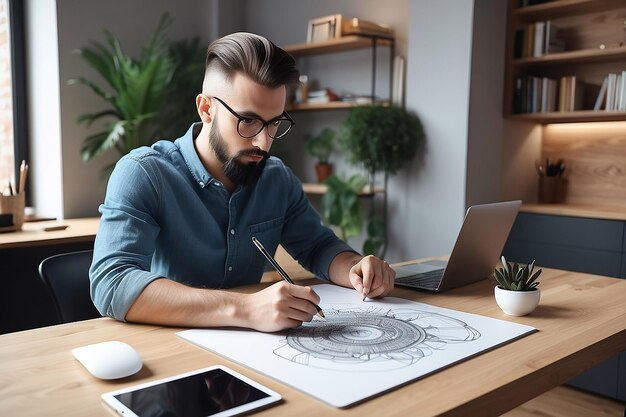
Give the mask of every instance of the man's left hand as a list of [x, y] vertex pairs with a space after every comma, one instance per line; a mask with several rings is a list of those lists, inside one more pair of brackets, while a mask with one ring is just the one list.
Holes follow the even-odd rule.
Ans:
[[384, 297], [390, 293], [394, 288], [395, 272], [388, 263], [374, 256], [370, 255], [363, 258], [350, 269], [349, 274], [349, 279], [353, 287], [363, 295], [363, 298], [367, 297], [372, 298], [379, 298]]

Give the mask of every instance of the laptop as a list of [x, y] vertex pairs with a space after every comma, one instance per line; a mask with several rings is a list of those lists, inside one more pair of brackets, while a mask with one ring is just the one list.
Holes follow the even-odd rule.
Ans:
[[471, 206], [467, 211], [464, 221], [448, 261], [426, 261], [395, 267], [396, 274], [395, 285], [403, 287], [433, 291], [443, 291], [472, 283], [483, 279], [491, 275], [499, 259], [521, 204], [520, 200]]

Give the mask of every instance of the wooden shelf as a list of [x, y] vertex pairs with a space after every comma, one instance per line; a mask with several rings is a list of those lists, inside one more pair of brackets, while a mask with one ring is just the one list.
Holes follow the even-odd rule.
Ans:
[[[332, 101], [333, 102], [321, 103], [312, 103], [290, 104], [286, 107], [286, 111], [292, 112], [297, 111], [331, 110], [342, 109], [348, 109], [353, 107], [364, 106], [372, 105], [372, 102], [354, 102]], [[373, 103], [385, 106], [389, 106], [389, 101], [385, 100], [380, 101], [376, 101]]]
[[316, 55], [339, 52], [351, 50], [362, 49], [372, 47], [374, 38], [377, 46], [389, 46], [393, 45], [393, 40], [384, 38], [376, 38], [360, 35], [350, 35], [321, 42], [293, 44], [281, 47], [287, 52], [295, 56], [301, 56]]
[[[626, 121], [626, 111], [595, 111], [591, 110], [603, 80], [609, 73], [620, 73], [625, 69], [623, 64], [626, 60], [626, 46], [623, 46], [623, 15], [626, 11], [626, 0], [556, 0], [525, 7], [518, 7], [518, 0], [509, 0], [509, 10], [507, 28], [507, 48], [505, 67], [504, 117], [515, 120], [524, 120], [541, 124], [607, 121]], [[512, 109], [523, 109], [532, 97], [530, 86], [526, 86], [534, 76], [539, 80], [546, 78], [557, 81], [557, 90], [562, 77], [574, 76], [580, 88], [584, 88], [582, 101], [576, 104], [576, 109], [586, 109], [569, 112], [526, 113], [514, 113]], [[558, 30], [557, 38], [563, 40], [568, 51], [535, 56], [514, 57], [517, 34], [520, 30], [534, 30], [531, 23], [551, 21]], [[529, 40], [524, 31], [524, 44]], [[607, 45], [605, 49], [599, 49], [601, 44]], [[557, 109], [560, 95], [557, 91]]]
[[530, 22], [538, 20], [546, 20], [565, 15], [570, 16], [610, 10], [617, 7], [624, 6], [624, 0], [557, 0], [531, 6], [516, 8], [512, 11], [512, 16], [520, 20]]
[[[306, 194], [315, 195], [324, 195], [327, 191], [327, 187], [325, 184], [313, 183], [303, 183], [303, 189]], [[358, 193], [359, 196], [364, 197], [370, 197], [377, 193], [383, 193], [385, 188], [381, 187], [374, 187], [373, 193], [367, 185], [362, 192]]]
[[519, 120], [530, 121], [542, 124], [557, 123], [592, 122], [601, 121], [626, 121], [626, 112], [622, 111], [606, 111], [602, 110], [598, 111], [590, 110], [582, 110], [584, 111], [560, 112], [528, 113], [518, 114], [512, 114], [506, 117], [513, 120]]
[[558, 64], [581, 63], [604, 62], [619, 60], [626, 60], [626, 46], [620, 47], [613, 47], [605, 49], [588, 49], [549, 54], [537, 57], [526, 57], [513, 60], [513, 66], [519, 68], [533, 66], [540, 66], [544, 64]]

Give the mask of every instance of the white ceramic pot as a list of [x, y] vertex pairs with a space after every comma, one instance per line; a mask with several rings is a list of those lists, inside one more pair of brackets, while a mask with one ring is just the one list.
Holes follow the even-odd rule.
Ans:
[[531, 291], [512, 291], [503, 289], [496, 285], [495, 290], [495, 298], [498, 305], [506, 314], [514, 316], [522, 316], [531, 313], [537, 306], [540, 300], [540, 290], [537, 288]]

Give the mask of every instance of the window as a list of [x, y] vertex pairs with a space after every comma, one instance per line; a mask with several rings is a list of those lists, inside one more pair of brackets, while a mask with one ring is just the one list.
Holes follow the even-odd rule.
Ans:
[[26, 120], [25, 105], [25, 84], [23, 16], [23, 6], [21, 0], [0, 0], [0, 191], [4, 191], [10, 181], [15, 187], [15, 177], [18, 161], [27, 159]]

